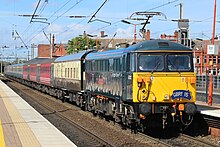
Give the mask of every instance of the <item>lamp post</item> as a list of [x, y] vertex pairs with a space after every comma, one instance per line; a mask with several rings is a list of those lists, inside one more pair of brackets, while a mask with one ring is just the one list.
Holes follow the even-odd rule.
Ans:
[[[209, 105], [211, 106], [212, 105], [213, 95], [213, 53], [211, 56], [211, 61], [210, 66], [211, 70], [210, 77], [209, 89], [208, 104]], [[215, 33], [216, 19], [216, 0], [214, 0], [214, 14], [213, 25], [212, 40], [212, 45], [216, 44], [215, 43], [214, 41]]]
[[5, 45], [6, 46], [2, 46], [2, 50], [3, 49], [0, 55], [1, 61], [0, 70], [2, 71], [0, 73], [4, 72], [3, 71], [3, 62], [4, 56], [3, 58], [4, 53], [3, 52], [5, 48], [9, 48], [9, 47]]

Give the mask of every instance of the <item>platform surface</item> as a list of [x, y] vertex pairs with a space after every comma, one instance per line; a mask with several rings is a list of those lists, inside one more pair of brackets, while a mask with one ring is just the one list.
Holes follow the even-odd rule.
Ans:
[[196, 103], [198, 111], [202, 114], [209, 115], [215, 117], [219, 117], [220, 119], [220, 104], [212, 103], [211, 107], [210, 105], [209, 107], [208, 103], [200, 101], [197, 101]]
[[6, 85], [0, 80], [0, 147], [41, 147], [39, 146], [48, 147], [75, 147], [76, 145], [72, 142], [54, 126], [47, 120], [35, 110], [25, 101]]

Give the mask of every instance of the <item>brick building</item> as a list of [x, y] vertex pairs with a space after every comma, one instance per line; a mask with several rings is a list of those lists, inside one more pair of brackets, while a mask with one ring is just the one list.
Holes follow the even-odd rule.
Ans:
[[[38, 47], [38, 58], [50, 58], [51, 53], [50, 44], [39, 44]], [[62, 44], [58, 44], [60, 45], [56, 45], [52, 46], [52, 57], [58, 57], [66, 55], [66, 46]]]
[[213, 65], [213, 75], [220, 75], [220, 40], [215, 40], [215, 44], [218, 45], [218, 55], [211, 55], [207, 54], [208, 46], [209, 45], [211, 45], [211, 41], [209, 40], [201, 40], [196, 42], [196, 46], [193, 49], [193, 51], [196, 57], [196, 73], [199, 75], [204, 75], [207, 73], [205, 72], [210, 73], [211, 71], [211, 62]]

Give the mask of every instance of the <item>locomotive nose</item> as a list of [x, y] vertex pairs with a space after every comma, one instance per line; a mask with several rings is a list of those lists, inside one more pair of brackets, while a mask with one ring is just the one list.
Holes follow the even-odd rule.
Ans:
[[197, 109], [195, 104], [193, 103], [186, 103], [185, 105], [185, 109], [184, 110], [186, 114], [193, 115], [195, 114]]

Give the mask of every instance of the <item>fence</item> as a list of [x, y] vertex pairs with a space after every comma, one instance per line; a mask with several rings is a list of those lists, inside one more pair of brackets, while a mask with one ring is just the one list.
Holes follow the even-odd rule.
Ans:
[[[209, 75], [197, 75], [197, 80], [196, 85], [197, 83], [196, 87], [197, 85], [197, 91], [201, 91], [206, 92], [207, 89], [208, 91], [210, 78]], [[213, 93], [218, 94], [216, 95], [220, 95], [220, 76], [213, 76]]]

